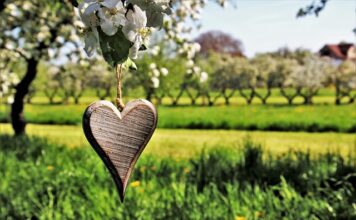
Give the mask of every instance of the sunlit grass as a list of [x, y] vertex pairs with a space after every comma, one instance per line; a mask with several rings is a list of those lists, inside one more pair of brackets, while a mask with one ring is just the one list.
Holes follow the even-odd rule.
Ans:
[[[179, 106], [175, 107], [165, 106], [158, 106], [158, 112], [159, 116], [158, 125], [159, 128], [213, 129], [261, 130], [268, 131], [304, 131], [317, 132], [334, 131], [351, 133], [356, 131], [356, 105], [354, 104], [337, 106], [332, 104], [323, 105], [319, 104], [309, 106], [301, 105], [290, 106], [286, 105], [265, 105], [256, 104], [249, 106], [243, 105], [203, 107], [199, 106]], [[75, 125], [81, 124], [83, 112], [89, 104], [83, 103], [78, 105], [71, 104], [67, 105], [31, 104], [25, 106], [25, 116], [27, 121], [31, 123], [42, 124], [52, 124]], [[0, 121], [4, 122], [8, 121], [9, 107], [0, 106]], [[94, 97], [91, 101], [95, 101]]]
[[[260, 132], [256, 131], [250, 132], [244, 131], [222, 130], [196, 130], [174, 129], [157, 129], [147, 147], [146, 153], [164, 157], [185, 158], [191, 157], [195, 155], [205, 148], [210, 149], [216, 147], [239, 147], [244, 139], [249, 136], [255, 141], [262, 144], [266, 150], [276, 154], [284, 153], [291, 149], [303, 151], [309, 151], [312, 153], [324, 153], [330, 151], [337, 151], [345, 156], [352, 152], [356, 152], [356, 136], [353, 134], [331, 133], [316, 133], [294, 132]], [[77, 147], [88, 146], [81, 127], [77, 126], [38, 125], [29, 124], [27, 130], [29, 135], [35, 135], [48, 138], [52, 141], [60, 144], [64, 144], [71, 147]], [[12, 133], [10, 124], [0, 124], [0, 133]]]

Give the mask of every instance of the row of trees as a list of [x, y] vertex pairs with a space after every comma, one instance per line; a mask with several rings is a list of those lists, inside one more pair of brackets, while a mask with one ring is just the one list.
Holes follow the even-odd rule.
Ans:
[[[305, 104], [311, 104], [321, 88], [328, 87], [335, 87], [335, 103], [340, 104], [342, 99], [346, 98], [350, 103], [355, 101], [356, 77], [356, 62], [346, 61], [337, 66], [332, 65], [329, 59], [317, 57], [308, 51], [300, 50], [290, 52], [280, 51], [273, 53], [260, 54], [251, 59], [214, 53], [200, 57], [197, 61], [206, 72], [196, 70], [199, 74], [186, 70], [185, 60], [178, 57], [163, 59], [163, 54], [147, 55], [139, 60], [139, 69], [136, 71], [124, 73], [124, 94], [134, 96], [145, 93], [146, 99], [156, 99], [159, 104], [163, 98], [169, 98], [172, 105], [177, 105], [184, 94], [189, 97], [193, 106], [198, 98], [203, 98], [208, 105], [213, 106], [218, 99], [224, 99], [226, 106], [230, 104], [230, 99], [238, 94], [249, 104], [255, 99], [259, 99], [265, 105], [272, 94], [272, 90], [279, 90], [280, 94], [291, 104], [298, 97], [302, 97]], [[100, 99], [111, 98], [116, 83], [113, 79], [114, 71], [101, 60], [87, 60], [80, 63], [67, 63], [62, 66], [42, 65], [40, 72], [44, 72], [31, 87], [27, 99], [28, 103], [40, 90], [47, 97], [50, 103], [54, 103], [54, 98], [60, 96], [63, 103], [68, 103], [69, 98], [73, 97], [75, 104], [79, 102], [85, 90], [91, 90]]]
[[[192, 74], [186, 74], [179, 79], [170, 80], [166, 77], [162, 79], [163, 86], [152, 91], [159, 100], [166, 96], [172, 98], [172, 104], [175, 105], [184, 91], [189, 97], [194, 105], [197, 98], [202, 97], [206, 98], [209, 105], [213, 105], [220, 97], [224, 98], [226, 106], [230, 104], [230, 100], [237, 92], [250, 104], [254, 98], [260, 99], [263, 104], [266, 104], [272, 93], [272, 89], [279, 89], [281, 95], [286, 98], [289, 104], [292, 104], [296, 97], [303, 97], [305, 104], [312, 104], [314, 95], [315, 97], [321, 88], [333, 86], [336, 91], [336, 104], [340, 104], [342, 99], [347, 97], [350, 103], [355, 101], [356, 77], [356, 63], [351, 61], [346, 61], [336, 67], [331, 64], [330, 60], [325, 58], [321, 58], [306, 51], [298, 51], [287, 56], [281, 56], [277, 54], [261, 54], [252, 59], [214, 54], [200, 61], [201, 66], [206, 69], [209, 74], [208, 80], [204, 80]], [[172, 96], [173, 92], [177, 95]]]
[[112, 96], [112, 92], [116, 82], [113, 79], [113, 70], [102, 60], [98, 60], [81, 60], [80, 63], [74, 63], [70, 62], [63, 65], [56, 65], [45, 63], [41, 63], [39, 70], [41, 74], [30, 87], [28, 95], [26, 97], [26, 102], [31, 103], [33, 98], [41, 93], [47, 98], [49, 103], [52, 104], [58, 102], [58, 97], [60, 97], [60, 102], [64, 104], [69, 104], [69, 99], [73, 98], [75, 104], [79, 104], [80, 99], [87, 90], [93, 90], [99, 99], [104, 99]]

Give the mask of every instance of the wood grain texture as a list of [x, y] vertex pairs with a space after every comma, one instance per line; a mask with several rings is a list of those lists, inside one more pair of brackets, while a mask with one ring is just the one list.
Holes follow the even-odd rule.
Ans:
[[116, 184], [120, 197], [121, 201], [123, 201], [128, 181], [137, 160], [150, 139], [157, 125], [157, 114], [153, 104], [145, 100], [140, 99], [129, 102], [121, 113], [118, 110], [111, 102], [105, 101], [98, 101], [91, 104], [86, 110], [83, 117], [83, 128], [86, 136], [91, 145], [101, 158], [109, 170]]

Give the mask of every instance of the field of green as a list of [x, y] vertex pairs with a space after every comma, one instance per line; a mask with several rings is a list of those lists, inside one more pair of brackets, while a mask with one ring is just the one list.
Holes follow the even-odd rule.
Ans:
[[[356, 219], [356, 189], [355, 185], [356, 171], [355, 156], [342, 157], [336, 153], [317, 154], [312, 157], [310, 153], [290, 152], [278, 156], [265, 153], [259, 145], [248, 140], [239, 148], [223, 148], [206, 150], [188, 158], [178, 160], [167, 157], [157, 157], [158, 152], [145, 153], [139, 161], [130, 182], [124, 203], [120, 203], [114, 184], [102, 162], [90, 148], [72, 148], [49, 142], [44, 139], [24, 137], [14, 137], [0, 134], [0, 219], [234, 219], [238, 220], [255, 219]], [[183, 144], [179, 147], [185, 148]]]
[[[157, 129], [147, 147], [144, 153], [153, 154], [158, 157], [185, 158], [190, 158], [205, 149], [220, 148], [220, 147], [229, 148], [235, 148], [241, 146], [244, 139], [249, 138], [263, 145], [265, 151], [275, 154], [287, 153], [290, 149], [305, 152], [309, 151], [312, 155], [329, 152], [337, 152], [346, 157], [351, 153], [356, 153], [356, 135], [344, 133], [331, 133], [333, 132], [321, 133], [291, 132], [272, 132], [250, 131], [220, 130], [198, 130], [176, 129]], [[30, 124], [27, 128], [27, 133], [32, 136], [36, 136], [48, 138], [52, 143], [63, 144], [69, 147], [89, 147], [88, 143], [83, 133], [81, 126], [53, 125], [38, 125]], [[0, 134], [12, 134], [11, 124], [0, 124]]]
[[[321, 103], [309, 106], [301, 105], [290, 106], [283, 104], [272, 104], [268, 105], [254, 104], [249, 106], [245, 104], [233, 103], [232, 107], [220, 105], [211, 107], [203, 106], [181, 106], [173, 107], [165, 105], [157, 107], [159, 116], [158, 127], [160, 128], [201, 129], [223, 129], [246, 130], [277, 131], [296, 131], [319, 132], [331, 131], [352, 133], [356, 132], [356, 104], [343, 105], [339, 106]], [[25, 117], [29, 123], [44, 124], [77, 125], [81, 123], [82, 115], [89, 102], [97, 100], [94, 98], [85, 98], [83, 104], [53, 105], [45, 104], [40, 102], [32, 104], [26, 105], [25, 110]], [[11, 107], [2, 105], [0, 108], [0, 122], [9, 122], [8, 115]], [[320, 102], [325, 97], [319, 97]], [[281, 97], [275, 97], [276, 101]]]
[[315, 98], [315, 105], [287, 105], [281, 97], [272, 96], [267, 106], [256, 101], [251, 105], [246, 105], [242, 98], [233, 98], [231, 106], [225, 106], [222, 99], [214, 107], [202, 106], [202, 99], [195, 106], [191, 106], [187, 97], [183, 98], [180, 106], [170, 106], [168, 98], [158, 109], [159, 118], [158, 127], [137, 165], [131, 178], [124, 203], [120, 203], [119, 197], [109, 173], [84, 136], [81, 125], [82, 115], [87, 105], [97, 99], [89, 96], [83, 97], [80, 104], [48, 105], [44, 97], [35, 97], [32, 104], [25, 105], [25, 117], [29, 123], [26, 129], [28, 136], [14, 137], [8, 117], [9, 106], [0, 105], [0, 138], [0, 219], [233, 219], [237, 220], [266, 219], [356, 219], [356, 104], [334, 106], [332, 96], [326, 92]]

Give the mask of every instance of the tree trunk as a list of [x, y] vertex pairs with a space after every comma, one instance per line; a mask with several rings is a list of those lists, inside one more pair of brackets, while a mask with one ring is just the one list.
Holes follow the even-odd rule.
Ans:
[[335, 95], [335, 103], [336, 105], [340, 105], [341, 104], [340, 91], [340, 84], [338, 80], [336, 80], [335, 87], [336, 88]]
[[70, 95], [64, 95], [63, 100], [62, 98], [62, 103], [66, 105], [70, 104], [69, 103], [69, 101]]
[[27, 104], [31, 104], [32, 102], [32, 97], [31, 96], [27, 96], [26, 101]]
[[229, 102], [230, 97], [226, 96], [224, 96], [225, 101], [225, 105], [228, 105], [226, 106], [230, 105], [230, 100]]
[[304, 104], [309, 105], [313, 104], [312, 100], [312, 96], [304, 96]]
[[162, 103], [162, 98], [158, 97], [156, 97], [157, 101], [157, 105], [161, 105]]
[[79, 104], [79, 102], [80, 96], [74, 96], [74, 100], [75, 104]]
[[35, 78], [37, 73], [38, 60], [34, 59], [36, 58], [32, 58], [25, 61], [27, 61], [27, 70], [25, 75], [18, 85], [16, 87], [16, 91], [13, 104], [12, 103], [11, 115], [11, 119], [13, 130], [14, 128], [15, 135], [20, 135], [25, 134], [25, 132], [26, 122], [23, 114], [24, 104], [24, 99], [29, 90], [30, 85]]
[[298, 96], [300, 92], [300, 88], [296, 88], [296, 90], [294, 94], [292, 94], [288, 95], [287, 93], [281, 85], [280, 90], [281, 95], [287, 99], [289, 105], [292, 105], [293, 104], [293, 100]]
[[239, 88], [238, 90], [240, 94], [246, 101], [249, 106], [252, 102], [252, 101], [256, 94], [255, 89], [251, 87], [250, 89], [251, 91], [249, 95], [247, 95], [244, 93], [242, 88]]
[[169, 98], [170, 97], [172, 101], [172, 106], [177, 106], [178, 104], [179, 99], [180, 99], [184, 92], [185, 88], [183, 87], [182, 86], [177, 96], [176, 97], [169, 93], [167, 94]]
[[146, 95], [146, 99], [149, 101], [153, 100], [152, 99], [152, 97], [154, 93], [154, 89], [153, 88], [149, 88], [147, 91]]
[[290, 105], [294, 104], [293, 103], [293, 99], [295, 98], [291, 98], [287, 97], [288, 103]]

